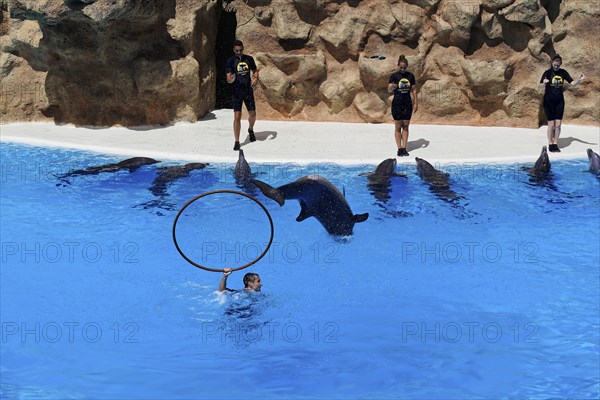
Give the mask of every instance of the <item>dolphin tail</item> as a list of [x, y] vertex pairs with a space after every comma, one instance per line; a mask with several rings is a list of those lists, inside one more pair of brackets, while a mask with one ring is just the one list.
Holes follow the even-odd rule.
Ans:
[[256, 179], [252, 179], [249, 181], [259, 188], [264, 195], [270, 198], [275, 201], [282, 207], [285, 203], [285, 199], [282, 193], [278, 189], [273, 187], [268, 184]]
[[366, 221], [368, 219], [369, 215], [368, 213], [363, 213], [365, 214], [354, 214], [352, 218], [353, 222], [358, 223]]

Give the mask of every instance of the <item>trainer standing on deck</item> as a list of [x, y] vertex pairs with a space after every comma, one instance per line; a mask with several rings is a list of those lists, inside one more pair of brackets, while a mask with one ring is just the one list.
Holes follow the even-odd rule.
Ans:
[[563, 92], [564, 81], [567, 81], [572, 87], [576, 87], [581, 81], [585, 79], [585, 75], [581, 74], [580, 78], [572, 84], [573, 80], [568, 72], [561, 68], [562, 63], [562, 59], [558, 54], [552, 59], [551, 68], [543, 73], [540, 83], [545, 85], [545, 92], [543, 102], [543, 106], [548, 122], [548, 128], [547, 133], [550, 152], [560, 152], [558, 145], [558, 139], [560, 135], [565, 104]]
[[408, 62], [404, 55], [400, 55], [398, 62], [398, 70], [390, 77], [388, 87], [388, 93], [394, 92], [394, 96], [391, 110], [395, 125], [395, 138], [398, 149], [397, 156], [408, 156], [409, 154], [406, 149], [409, 131], [409, 126], [412, 113], [417, 111], [418, 107], [418, 102], [416, 92], [416, 80], [412, 73], [407, 71]]
[[240, 40], [236, 40], [233, 47], [234, 55], [226, 62], [226, 74], [228, 83], [233, 84], [232, 96], [232, 100], [234, 111], [234, 121], [233, 125], [235, 142], [234, 147], [235, 151], [240, 150], [240, 145], [239, 141], [241, 126], [241, 117], [242, 103], [245, 103], [249, 116], [249, 139], [252, 143], [256, 140], [253, 129], [256, 119], [256, 109], [253, 89], [257, 83], [259, 74], [253, 57], [243, 54], [243, 44]]

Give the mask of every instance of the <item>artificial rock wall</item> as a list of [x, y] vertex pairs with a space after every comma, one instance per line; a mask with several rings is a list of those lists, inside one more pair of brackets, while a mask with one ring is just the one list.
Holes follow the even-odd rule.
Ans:
[[549, 66], [551, 55], [562, 54], [565, 68], [576, 78], [584, 71], [589, 78], [578, 89], [566, 91], [566, 119], [569, 123], [597, 124], [599, 118], [598, 71], [600, 52], [597, 42], [599, 3], [579, 0], [415, 0], [394, 1], [372, 0], [233, 0], [10, 0], [2, 2], [0, 73], [2, 81], [0, 113], [3, 122], [53, 119], [57, 122], [90, 125], [151, 125], [196, 120], [215, 107], [215, 93], [224, 83], [217, 81], [216, 68], [223, 68], [223, 60], [214, 60], [219, 18], [223, 9], [236, 12], [237, 37], [245, 42], [246, 53], [254, 55], [260, 70], [260, 83], [256, 91], [259, 118], [307, 120], [389, 122], [391, 98], [385, 88], [400, 54], [406, 54], [418, 83], [419, 110], [412, 119], [418, 123], [538, 127], [545, 120], [541, 108], [542, 89], [538, 84], [541, 74]]

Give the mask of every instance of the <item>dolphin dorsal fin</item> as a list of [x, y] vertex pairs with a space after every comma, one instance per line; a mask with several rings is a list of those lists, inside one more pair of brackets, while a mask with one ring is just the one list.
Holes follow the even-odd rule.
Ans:
[[312, 216], [313, 216], [308, 209], [305, 202], [301, 200], [300, 201], [301, 210], [300, 213], [296, 219], [297, 222], [300, 222]]

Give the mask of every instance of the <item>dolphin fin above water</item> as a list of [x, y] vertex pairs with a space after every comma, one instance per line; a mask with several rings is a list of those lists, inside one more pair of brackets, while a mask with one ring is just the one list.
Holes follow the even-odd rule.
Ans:
[[312, 216], [313, 216], [308, 208], [306, 204], [303, 200], [298, 201], [300, 202], [301, 209], [300, 213], [296, 219], [297, 222], [300, 222]]

